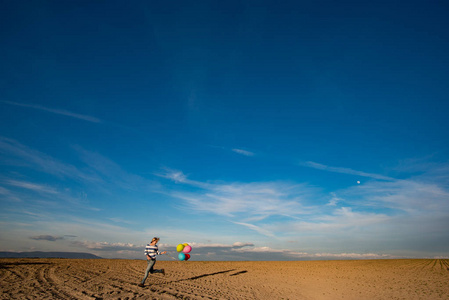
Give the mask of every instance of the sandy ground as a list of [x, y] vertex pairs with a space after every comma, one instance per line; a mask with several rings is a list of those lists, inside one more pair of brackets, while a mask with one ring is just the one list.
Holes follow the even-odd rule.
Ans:
[[155, 268], [165, 268], [167, 275], [155, 274], [149, 276], [144, 288], [136, 286], [143, 276], [147, 261], [133, 260], [83, 259], [0, 259], [0, 299], [449, 299], [449, 260], [370, 260], [348, 261], [306, 261], [284, 262], [201, 262], [157, 261]]

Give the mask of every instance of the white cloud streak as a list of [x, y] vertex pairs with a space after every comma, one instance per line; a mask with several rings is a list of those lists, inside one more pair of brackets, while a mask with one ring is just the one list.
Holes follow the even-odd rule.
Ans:
[[34, 191], [39, 192], [40, 192], [51, 194], [58, 194], [58, 191], [57, 191], [53, 188], [47, 186], [23, 181], [11, 180], [7, 180], [3, 181], [8, 185], [17, 187]]
[[39, 105], [22, 103], [10, 101], [0, 101], [1, 102], [11, 105], [23, 107], [30, 108], [47, 112], [59, 115], [67, 116], [85, 121], [96, 123], [102, 123], [102, 121], [98, 118], [86, 115], [74, 113], [66, 110], [50, 108]]
[[147, 191], [151, 189], [155, 190], [159, 187], [156, 182], [148, 180], [140, 176], [125, 171], [120, 165], [98, 153], [88, 151], [78, 146], [75, 149], [80, 156], [81, 161], [85, 163], [89, 167], [90, 173], [95, 174], [97, 178], [101, 178], [103, 185], [109, 188], [114, 187], [118, 187], [124, 190], [141, 190]]
[[241, 225], [246, 227], [259, 233], [260, 234], [261, 234], [268, 237], [273, 237], [275, 236], [274, 233], [271, 232], [263, 228], [252, 224], [240, 222], [232, 222], [235, 224]]
[[354, 212], [352, 208], [346, 207], [334, 209], [333, 214], [327, 214], [315, 215], [307, 221], [297, 221], [287, 222], [270, 226], [272, 230], [285, 232], [290, 234], [295, 232], [297, 235], [310, 234], [327, 234], [335, 236], [348, 233], [352, 234], [359, 229], [365, 230], [377, 224], [382, 224], [392, 218], [386, 215], [378, 213]]
[[364, 199], [364, 205], [374, 207], [380, 207], [400, 210], [409, 213], [419, 213], [430, 212], [438, 214], [442, 212], [449, 213], [449, 193], [441, 184], [418, 181], [417, 179], [411, 179], [409, 180], [400, 180], [392, 182], [383, 182], [373, 181], [357, 187], [348, 189], [340, 192], [341, 196], [354, 205], [361, 205], [359, 199]]
[[231, 150], [234, 152], [245, 156], [254, 156], [254, 153], [249, 151], [235, 148]]
[[0, 186], [0, 196], [3, 197], [8, 200], [12, 202], [21, 202], [20, 198], [11, 191], [5, 188]]
[[301, 163], [299, 164], [305, 167], [308, 167], [320, 170], [331, 172], [346, 174], [354, 175], [371, 178], [375, 179], [389, 181], [393, 181], [397, 179], [394, 179], [394, 178], [382, 175], [372, 173], [368, 173], [351, 169], [350, 168], [336, 167], [329, 166], [315, 162], [307, 161], [308, 162]]
[[182, 172], [174, 171], [173, 172], [162, 176], [171, 180], [199, 188], [198, 192], [185, 192], [177, 191], [172, 193], [172, 196], [184, 200], [186, 204], [195, 210], [233, 217], [244, 214], [245, 218], [258, 219], [263, 219], [274, 215], [289, 216], [309, 213], [307, 208], [301, 204], [301, 199], [307, 195], [312, 190], [305, 185], [298, 185], [279, 182], [243, 183], [232, 183], [228, 184], [212, 183], [206, 183], [189, 180]]
[[[33, 168], [45, 173], [63, 177], [75, 179], [87, 182], [95, 182], [99, 180], [94, 174], [80, 171], [79, 169], [72, 165], [65, 163], [59, 161], [41, 152], [32, 149], [14, 140], [3, 137], [0, 137], [0, 153], [10, 160], [9, 164], [12, 164], [29, 167]], [[18, 162], [14, 160], [18, 158]]]
[[74, 241], [70, 243], [75, 246], [91, 250], [102, 251], [113, 251], [111, 252], [118, 251], [126, 250], [131, 251], [141, 251], [143, 250], [145, 246], [143, 245], [137, 245], [130, 243], [113, 243], [105, 242], [85, 241]]
[[[91, 152], [77, 146], [73, 147], [79, 156], [81, 161], [88, 167], [80, 168], [70, 164], [62, 162], [44, 153], [32, 149], [14, 140], [2, 137], [0, 137], [0, 154], [4, 154], [4, 161], [8, 161], [9, 164], [29, 167], [44, 173], [54, 175], [61, 178], [69, 178], [90, 186], [107, 190], [113, 189], [118, 187], [127, 190], [134, 190], [141, 189], [146, 186], [146, 190], [157, 189], [158, 185], [156, 182], [150, 181], [140, 176], [129, 173], [122, 169], [119, 165], [105, 157], [97, 153]], [[35, 185], [22, 183], [22, 187], [37, 190], [39, 187]], [[41, 187], [43, 192], [45, 190]]]
[[235, 249], [239, 249], [247, 247], [254, 247], [254, 244], [249, 242], [236, 242], [230, 245], [228, 244], [217, 244], [211, 243], [213, 244], [197, 243], [193, 242], [188, 244], [190, 245], [196, 249], [200, 249], [203, 248], [208, 249], [213, 248], [226, 249], [230, 250]]

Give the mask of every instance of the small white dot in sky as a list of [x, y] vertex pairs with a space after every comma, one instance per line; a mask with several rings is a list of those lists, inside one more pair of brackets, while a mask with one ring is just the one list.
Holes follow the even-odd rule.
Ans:
[[357, 181], [357, 184], [360, 184], [360, 181]]

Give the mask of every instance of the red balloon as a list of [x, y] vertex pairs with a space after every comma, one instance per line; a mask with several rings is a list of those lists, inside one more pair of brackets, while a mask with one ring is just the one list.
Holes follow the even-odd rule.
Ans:
[[190, 254], [185, 254], [185, 261], [186, 261], [190, 259]]

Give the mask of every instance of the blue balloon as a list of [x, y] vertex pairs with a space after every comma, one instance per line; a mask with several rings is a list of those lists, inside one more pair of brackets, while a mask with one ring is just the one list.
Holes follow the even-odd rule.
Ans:
[[184, 261], [186, 257], [184, 253], [180, 253], [178, 254], [178, 258], [180, 261]]

